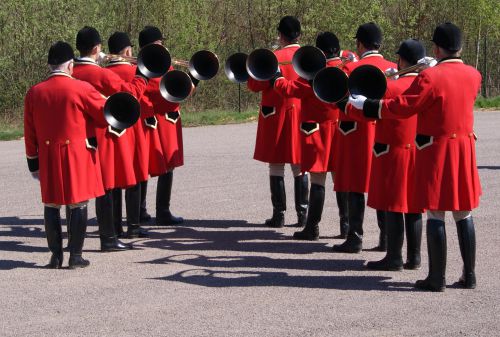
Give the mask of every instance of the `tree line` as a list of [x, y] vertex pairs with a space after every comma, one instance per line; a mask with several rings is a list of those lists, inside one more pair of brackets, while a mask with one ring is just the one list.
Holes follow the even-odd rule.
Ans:
[[[463, 57], [465, 62], [477, 68], [483, 75], [482, 95], [488, 97], [500, 95], [500, 67], [498, 61], [500, 54], [500, 7], [498, 1], [478, 0], [445, 0], [441, 1], [421, 0], [377, 0], [369, 1], [337, 0], [118, 0], [99, 1], [55, 0], [3, 0], [0, 5], [0, 116], [19, 119], [22, 115], [23, 99], [28, 88], [45, 77], [47, 73], [46, 57], [49, 46], [57, 40], [65, 40], [74, 46], [77, 31], [85, 25], [93, 26], [99, 30], [105, 42], [114, 31], [124, 31], [130, 34], [136, 53], [138, 33], [146, 25], [157, 25], [166, 37], [165, 44], [175, 58], [188, 60], [196, 50], [207, 49], [216, 52], [221, 62], [221, 71], [215, 79], [199, 85], [197, 92], [184, 106], [184, 110], [192, 112], [208, 109], [238, 110], [251, 108], [257, 105], [259, 96], [248, 92], [244, 84], [239, 86], [227, 80], [222, 69], [225, 59], [234, 52], [240, 51], [248, 53], [258, 47], [274, 47], [277, 35], [276, 29], [280, 16], [295, 15], [301, 20], [303, 31], [300, 41], [302, 45], [313, 44], [317, 33], [321, 31], [332, 31], [339, 37], [342, 49], [356, 50], [354, 36], [359, 24], [372, 21], [381, 26], [385, 37], [381, 51], [388, 59], [396, 60], [395, 50], [403, 39], [416, 38], [422, 40], [431, 54], [430, 41], [434, 27], [439, 23], [450, 21], [461, 27], [464, 33]], [[105, 52], [108, 46], [104, 43]]]

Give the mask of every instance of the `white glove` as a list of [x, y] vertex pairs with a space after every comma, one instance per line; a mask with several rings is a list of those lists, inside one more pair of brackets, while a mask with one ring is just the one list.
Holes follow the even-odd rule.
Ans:
[[397, 80], [399, 76], [393, 74], [395, 74], [399, 71], [395, 68], [387, 68], [385, 72], [386, 77], [388, 77], [392, 80]]
[[34, 171], [36, 172], [31, 172], [32, 178], [39, 181], [39, 171]]
[[437, 64], [437, 60], [434, 59], [434, 58], [426, 56], [426, 57], [423, 58], [417, 61], [417, 64], [423, 65], [424, 66], [423, 70], [424, 69], [428, 67], [433, 67]]
[[348, 100], [348, 104], [350, 104], [359, 110], [362, 110], [367, 97], [366, 97], [362, 95], [353, 96], [355, 95], [350, 95]]

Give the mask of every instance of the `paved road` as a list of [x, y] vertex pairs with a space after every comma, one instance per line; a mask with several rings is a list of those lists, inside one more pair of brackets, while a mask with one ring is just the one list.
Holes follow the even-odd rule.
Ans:
[[[338, 231], [336, 204], [331, 182], [327, 186], [327, 195], [319, 242], [301, 243], [289, 240], [294, 229], [272, 230], [259, 225], [271, 213], [266, 166], [252, 160], [256, 124], [194, 128], [185, 130], [186, 165], [175, 172], [172, 210], [188, 219], [182, 227], [151, 228], [151, 240], [134, 240], [137, 250], [117, 253], [99, 253], [94, 219], [85, 244], [85, 255], [93, 264], [84, 270], [49, 270], [41, 268], [49, 259], [42, 223], [43, 214], [38, 186], [27, 173], [22, 141], [0, 142], [0, 185], [0, 336], [11, 336], [335, 336], [498, 336], [500, 327], [499, 201], [500, 189], [500, 113], [484, 112], [476, 115], [478, 161], [484, 193], [481, 206], [475, 213], [478, 246], [477, 257], [478, 288], [472, 291], [450, 288], [441, 294], [414, 291], [411, 283], [427, 274], [427, 262], [420, 271], [376, 272], [364, 270], [365, 261], [382, 258], [382, 253], [366, 251], [356, 255], [330, 253], [330, 248]], [[447, 283], [451, 285], [460, 276], [461, 264], [454, 223], [448, 215], [448, 256]], [[369, 209], [366, 218], [365, 248], [376, 245], [377, 231], [374, 211]], [[286, 179], [289, 209], [293, 209], [293, 188], [290, 170]], [[148, 197], [149, 209], [154, 212], [155, 179], [152, 180]], [[294, 222], [293, 212], [287, 212], [287, 223]], [[427, 261], [424, 239], [423, 261]], [[89, 215], [94, 218], [93, 205]]]

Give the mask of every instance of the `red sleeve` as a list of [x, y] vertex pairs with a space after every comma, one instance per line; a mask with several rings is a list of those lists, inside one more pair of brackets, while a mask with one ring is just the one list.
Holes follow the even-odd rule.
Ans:
[[122, 91], [127, 92], [139, 99], [144, 91], [147, 85], [147, 81], [140, 77], [136, 77], [130, 82], [124, 81], [121, 77], [111, 70], [103, 68], [104, 75], [103, 78], [103, 86], [106, 91], [104, 94], [109, 96], [110, 95]]
[[355, 121], [360, 122], [364, 122], [373, 121], [377, 119], [366, 118], [364, 115], [363, 110], [359, 110], [350, 104], [347, 104], [344, 112], [340, 111], [342, 112], [340, 113], [345, 113], [348, 118]]
[[84, 107], [85, 107], [84, 111], [94, 122], [97, 127], [107, 127], [108, 124], [104, 117], [104, 106], [106, 101], [106, 97], [101, 94], [96, 89], [89, 85], [89, 89], [84, 93], [82, 93], [81, 99]]
[[29, 90], [25, 98], [24, 117], [24, 135], [26, 156], [30, 159], [38, 158], [38, 146], [35, 127], [33, 119], [32, 100], [32, 90]]
[[283, 77], [275, 80], [274, 88], [277, 92], [283, 96], [288, 97], [304, 98], [312, 95], [313, 93], [309, 84], [303, 80], [297, 79], [299, 80], [289, 80]]
[[417, 77], [406, 91], [394, 98], [390, 99], [385, 99], [381, 101], [380, 114], [381, 118], [396, 119], [407, 118], [421, 111], [425, 111], [429, 108], [433, 101], [433, 95], [432, 86], [428, 77], [424, 72]]
[[260, 92], [270, 87], [270, 85], [269, 81], [258, 81], [254, 79], [251, 77], [248, 78], [247, 85], [248, 89], [253, 92]]

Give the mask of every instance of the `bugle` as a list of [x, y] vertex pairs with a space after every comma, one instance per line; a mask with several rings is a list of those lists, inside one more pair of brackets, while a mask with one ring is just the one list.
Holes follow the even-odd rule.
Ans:
[[350, 74], [348, 82], [349, 92], [354, 95], [362, 95], [372, 99], [379, 99], [384, 96], [387, 88], [387, 79], [392, 78], [413, 72], [417, 72], [429, 67], [433, 66], [437, 63], [436, 60], [430, 57], [425, 57], [416, 62], [416, 64], [400, 70], [396, 72], [388, 73], [382, 71], [377, 67], [370, 65], [365, 65], [358, 67]]
[[125, 129], [130, 127], [136, 123], [140, 115], [140, 104], [134, 96], [125, 92], [119, 92], [108, 97], [104, 106], [104, 116], [109, 125], [118, 129]]
[[274, 77], [279, 70], [279, 64], [275, 54], [271, 50], [262, 48], [252, 51], [248, 56], [246, 62], [246, 69], [250, 77], [256, 80], [261, 81], [265, 81], [269, 80]]
[[239, 52], [229, 56], [225, 63], [224, 70], [226, 75], [229, 80], [235, 83], [242, 83], [248, 81], [249, 75], [246, 69], [246, 64], [248, 56], [247, 54]]

